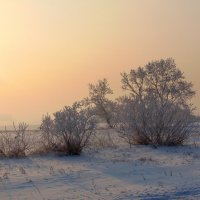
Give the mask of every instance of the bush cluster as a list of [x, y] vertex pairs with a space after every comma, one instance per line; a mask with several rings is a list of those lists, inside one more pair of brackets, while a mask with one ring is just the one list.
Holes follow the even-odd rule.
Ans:
[[[113, 93], [106, 79], [100, 80], [95, 84], [89, 84], [89, 97], [86, 98], [79, 102], [75, 102], [72, 106], [66, 106], [61, 110], [56, 112], [51, 116], [47, 114], [43, 116], [40, 128], [41, 134], [42, 152], [60, 152], [69, 155], [79, 155], [85, 147], [89, 144], [91, 136], [94, 134], [97, 128], [97, 123], [96, 119], [99, 118], [103, 120], [107, 123], [109, 128], [115, 128], [130, 146], [134, 144], [151, 145], [157, 146], [160, 145], [182, 145], [188, 138], [193, 130], [195, 122], [199, 122], [199, 118], [195, 117], [193, 113], [194, 109], [191, 103], [191, 100], [195, 94], [192, 83], [186, 81], [184, 74], [177, 68], [173, 59], [169, 58], [150, 62], [143, 67], [138, 67], [137, 69], [133, 69], [128, 73], [121, 73], [122, 89], [126, 92], [126, 96], [121, 96], [115, 100], [111, 100], [107, 96]], [[0, 135], [0, 155], [8, 157], [17, 157], [26, 156], [31, 150], [31, 136], [26, 133], [28, 126], [24, 123], [20, 123], [17, 129], [14, 124], [14, 130], [11, 134], [5, 130]]]

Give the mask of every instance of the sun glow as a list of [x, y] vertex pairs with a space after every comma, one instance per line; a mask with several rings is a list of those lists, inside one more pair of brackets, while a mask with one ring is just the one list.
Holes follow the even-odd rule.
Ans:
[[[172, 1], [147, 0], [123, 1], [119, 0], [85, 1], [62, 0], [58, 1], [48, 0], [21, 0], [17, 1], [9, 0], [2, 0], [0, 4], [0, 91], [0, 114], [13, 117], [5, 117], [8, 123], [12, 123], [12, 120], [23, 121], [30, 123], [39, 123], [42, 115], [47, 112], [51, 113], [74, 101], [82, 98], [88, 95], [88, 84], [104, 77], [108, 79], [117, 96], [122, 94], [120, 82], [120, 73], [143, 64], [154, 59], [173, 57], [178, 65], [189, 80], [193, 81], [196, 91], [200, 86], [199, 75], [200, 71], [199, 64], [200, 41], [199, 37], [200, 31], [199, 15], [200, 2], [193, 0], [184, 1], [180, 0]], [[194, 102], [199, 109], [198, 95]]]

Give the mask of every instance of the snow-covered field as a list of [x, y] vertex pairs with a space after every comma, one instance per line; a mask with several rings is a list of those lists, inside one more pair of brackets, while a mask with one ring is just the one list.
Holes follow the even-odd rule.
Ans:
[[[43, 156], [36, 156], [20, 159], [10, 159], [0, 158], [0, 200], [51, 200], [92, 199], [90, 200], [102, 199], [109, 200], [114, 199], [119, 200], [130, 199], [200, 199], [200, 139], [198, 135], [194, 136], [188, 145], [180, 147], [160, 147], [156, 149], [149, 146], [134, 146], [130, 148], [116, 136], [116, 134], [107, 129], [99, 132], [95, 142], [90, 148], [85, 150], [81, 156], [61, 157], [53, 155]], [[113, 133], [115, 137], [112, 142], [108, 140], [109, 136], [109, 131], [113, 139]]]

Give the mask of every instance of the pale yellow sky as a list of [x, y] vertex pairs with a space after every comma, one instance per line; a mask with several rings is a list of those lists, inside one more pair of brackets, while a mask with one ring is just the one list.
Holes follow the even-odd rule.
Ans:
[[[104, 77], [108, 79], [117, 96], [122, 94], [120, 80], [120, 73], [144, 64], [149, 61], [162, 58], [173, 57], [181, 70], [185, 72], [187, 79], [193, 82], [197, 92], [200, 87], [200, 4], [200, 0], [16, 0], [0, 0], [0, 124], [11, 124], [13, 120], [17, 122], [24, 121], [30, 124], [40, 123], [42, 115], [48, 112], [52, 113], [71, 103], [88, 95], [88, 83], [92, 83]], [[200, 111], [199, 93], [193, 102]]]

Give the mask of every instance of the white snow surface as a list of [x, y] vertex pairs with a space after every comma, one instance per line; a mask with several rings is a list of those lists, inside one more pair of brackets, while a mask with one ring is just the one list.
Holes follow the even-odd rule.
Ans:
[[[0, 200], [73, 200], [71, 199], [85, 200], [89, 199], [94, 200], [110, 200], [159, 199], [163, 200], [172, 199], [200, 199], [200, 140], [198, 135], [194, 136], [190, 142], [184, 146], [176, 147], [162, 147], [154, 148], [150, 146], [144, 146], [136, 145], [131, 148], [118, 137], [116, 132], [109, 130], [99, 131], [99, 132], [92, 146], [84, 151], [81, 156], [58, 156], [54, 155], [42, 156], [33, 156], [21, 159], [14, 159], [0, 158]], [[112, 142], [108, 142], [108, 136], [114, 138]]]

